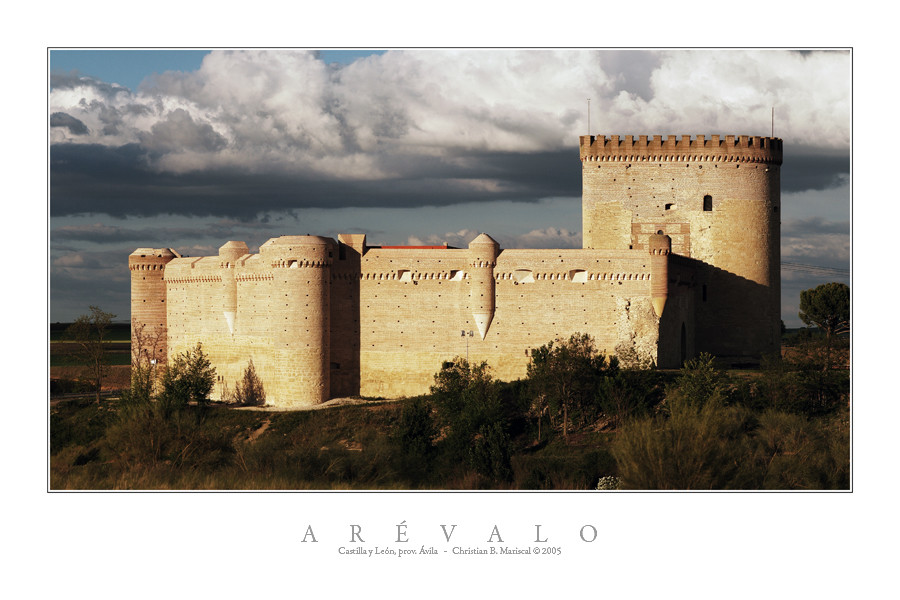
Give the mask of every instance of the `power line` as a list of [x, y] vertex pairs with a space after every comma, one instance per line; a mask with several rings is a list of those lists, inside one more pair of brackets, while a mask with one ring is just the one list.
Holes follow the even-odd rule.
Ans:
[[796, 263], [781, 261], [781, 268], [793, 271], [797, 271], [816, 274], [830, 275], [847, 276], [850, 274], [849, 269], [843, 269]]

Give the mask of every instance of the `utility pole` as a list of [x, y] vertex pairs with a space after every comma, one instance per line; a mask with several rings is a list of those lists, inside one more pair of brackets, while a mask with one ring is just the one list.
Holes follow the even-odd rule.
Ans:
[[468, 364], [469, 358], [469, 338], [474, 336], [474, 332], [471, 330], [467, 332], [465, 330], [461, 330], [461, 336], [466, 338], [466, 361]]

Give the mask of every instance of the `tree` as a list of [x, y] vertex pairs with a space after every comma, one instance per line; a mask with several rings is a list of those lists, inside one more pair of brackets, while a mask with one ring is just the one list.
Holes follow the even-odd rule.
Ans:
[[825, 332], [826, 338], [849, 331], [850, 323], [850, 287], [842, 283], [833, 282], [818, 286], [815, 288], [802, 291], [800, 297], [800, 309], [799, 316], [807, 326], [816, 325]]
[[800, 297], [800, 308], [799, 317], [808, 326], [815, 325], [824, 331], [825, 337], [826, 355], [824, 369], [830, 369], [830, 354], [834, 335], [848, 332], [850, 328], [850, 289], [846, 284], [835, 282], [820, 285], [815, 288], [802, 291]]
[[492, 379], [488, 363], [471, 364], [465, 359], [459, 357], [442, 365], [442, 370], [435, 375], [435, 384], [430, 388], [437, 412], [438, 423], [447, 433], [442, 443], [451, 457], [456, 460], [467, 458], [470, 465], [480, 473], [495, 480], [506, 480], [512, 473], [509, 449], [508, 423], [504, 413], [498, 383]]
[[587, 334], [575, 333], [568, 340], [558, 339], [532, 351], [527, 371], [528, 380], [532, 386], [534, 397], [547, 401], [552, 412], [562, 412], [563, 434], [568, 444], [568, 427], [570, 411], [577, 411], [582, 418], [592, 408], [599, 378], [607, 374], [612, 374], [618, 370], [618, 361], [613, 357], [607, 364], [605, 355], [598, 352], [591, 337]]
[[231, 399], [238, 404], [253, 406], [260, 406], [265, 404], [266, 396], [263, 383], [256, 373], [252, 358], [245, 370], [242, 380], [236, 382], [235, 389], [231, 395]]
[[145, 324], [132, 319], [131, 369], [131, 388], [124, 397], [129, 402], [140, 404], [148, 404], [152, 398], [157, 377], [158, 362], [156, 357], [165, 340], [164, 331], [155, 329], [148, 332]]
[[215, 385], [215, 371], [206, 355], [202, 350], [202, 346], [200, 342], [191, 350], [178, 354], [167, 368], [163, 377], [160, 397], [163, 413], [166, 417], [183, 408], [190, 402], [196, 403], [198, 408], [197, 413], [198, 422], [201, 419], [204, 407], [208, 404], [210, 393]]
[[79, 316], [72, 325], [67, 328], [66, 337], [78, 344], [82, 356], [87, 363], [96, 386], [96, 403], [100, 403], [102, 380], [106, 372], [105, 340], [112, 320], [116, 315], [102, 311], [100, 308], [93, 305], [89, 307], [90, 314]]

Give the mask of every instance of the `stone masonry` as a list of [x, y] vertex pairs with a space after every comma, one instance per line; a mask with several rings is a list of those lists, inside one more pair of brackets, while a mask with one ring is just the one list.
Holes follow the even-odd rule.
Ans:
[[774, 137], [685, 137], [581, 136], [580, 151], [583, 170], [583, 250], [504, 250], [487, 234], [478, 235], [467, 248], [367, 246], [365, 235], [339, 235], [337, 240], [314, 236], [286, 236], [270, 239], [253, 255], [244, 242], [229, 241], [215, 257], [182, 257], [170, 249], [139, 248], [128, 258], [132, 276], [132, 320], [148, 329], [165, 332], [161, 358], [183, 352], [201, 342], [219, 377], [214, 397], [239, 380], [251, 358], [266, 388], [268, 404], [284, 408], [308, 406], [341, 396], [397, 397], [425, 393], [443, 362], [468, 353], [470, 361], [487, 361], [498, 378], [508, 380], [524, 377], [531, 349], [576, 332], [589, 333], [609, 355], [631, 350], [663, 367], [675, 367], [703, 350], [735, 363], [752, 361], [777, 349], [780, 336], [780, 173], [783, 141]]

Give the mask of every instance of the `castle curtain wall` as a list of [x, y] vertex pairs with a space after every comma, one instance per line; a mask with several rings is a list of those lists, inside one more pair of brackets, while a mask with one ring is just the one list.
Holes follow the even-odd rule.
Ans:
[[172, 356], [202, 343], [219, 377], [213, 398], [225, 398], [252, 360], [265, 386], [269, 405], [286, 408], [314, 405], [339, 396], [399, 397], [426, 393], [442, 363], [458, 356], [489, 363], [496, 378], [510, 380], [525, 377], [531, 349], [578, 332], [592, 335], [598, 349], [609, 354], [635, 354], [671, 369], [702, 350], [741, 361], [776, 349], [779, 340], [780, 268], [780, 185], [781, 139], [736, 137], [648, 137], [581, 137], [583, 173], [584, 250], [505, 250], [483, 233], [465, 249], [367, 247], [364, 235], [340, 235], [338, 241], [316, 236], [284, 236], [269, 240], [253, 255], [243, 242], [228, 242], [213, 257], [183, 258], [168, 250], [138, 249], [128, 258], [132, 276], [132, 315], [136, 322], [165, 335], [164, 355]]

